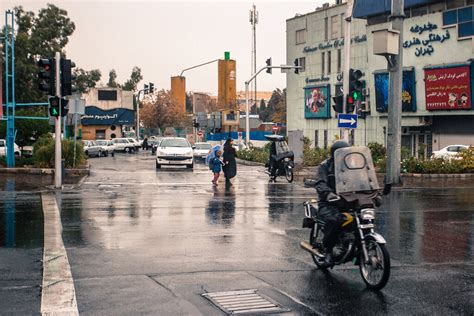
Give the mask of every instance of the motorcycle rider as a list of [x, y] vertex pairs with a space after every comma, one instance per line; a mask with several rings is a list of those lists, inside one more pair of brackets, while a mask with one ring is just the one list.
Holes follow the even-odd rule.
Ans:
[[324, 234], [323, 245], [325, 249], [325, 260], [324, 265], [327, 267], [333, 265], [332, 254], [332, 249], [336, 242], [341, 228], [342, 218], [340, 211], [330, 200], [337, 198], [335, 182], [334, 161], [334, 154], [337, 149], [348, 147], [351, 146], [345, 141], [339, 140], [334, 142], [330, 150], [330, 157], [324, 161], [319, 165], [317, 178], [316, 181], [316, 189], [318, 196], [318, 204], [320, 217], [325, 222], [324, 227]]

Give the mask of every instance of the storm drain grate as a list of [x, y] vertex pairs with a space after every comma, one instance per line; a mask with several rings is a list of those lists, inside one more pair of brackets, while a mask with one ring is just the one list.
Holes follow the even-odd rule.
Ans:
[[288, 312], [288, 309], [258, 293], [256, 289], [252, 289], [248, 290], [244, 290], [221, 292], [207, 293], [201, 294], [206, 298], [223, 311], [229, 315], [250, 313], [254, 314], [261, 313], [271, 313]]

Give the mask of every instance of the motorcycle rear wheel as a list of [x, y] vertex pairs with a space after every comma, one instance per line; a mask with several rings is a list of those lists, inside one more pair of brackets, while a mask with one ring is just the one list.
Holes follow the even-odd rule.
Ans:
[[369, 263], [366, 263], [362, 251], [361, 252], [359, 260], [359, 267], [362, 278], [366, 284], [368, 288], [376, 290], [380, 290], [387, 284], [390, 274], [390, 256], [384, 244], [380, 244], [373, 240], [368, 240], [366, 244], [369, 259]]
[[288, 182], [291, 183], [293, 181], [293, 177], [294, 177], [292, 169], [288, 168], [285, 168], [285, 176]]
[[[322, 242], [324, 235], [322, 231], [320, 226], [315, 224], [312, 228], [310, 233], [309, 242], [314, 248], [318, 249], [318, 251], [321, 251], [322, 247]], [[317, 267], [322, 270], [327, 271], [328, 267], [324, 265], [324, 256], [320, 257], [317, 256], [313, 254], [311, 254], [313, 260]], [[315, 232], [316, 229], [316, 234]]]

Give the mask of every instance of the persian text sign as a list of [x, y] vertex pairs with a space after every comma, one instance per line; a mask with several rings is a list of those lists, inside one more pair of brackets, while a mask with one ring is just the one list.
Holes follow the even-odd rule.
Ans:
[[469, 66], [462, 66], [458, 67], [433, 69], [425, 69], [425, 84], [426, 106], [426, 110], [456, 110], [471, 109], [470, 73]]

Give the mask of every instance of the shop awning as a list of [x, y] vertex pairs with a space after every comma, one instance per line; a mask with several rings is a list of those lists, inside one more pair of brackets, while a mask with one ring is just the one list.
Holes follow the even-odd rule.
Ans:
[[81, 121], [82, 125], [135, 125], [135, 112], [129, 109], [117, 108], [108, 110], [104, 110], [99, 108], [95, 106], [86, 106], [85, 111], [85, 115], [82, 116]]

